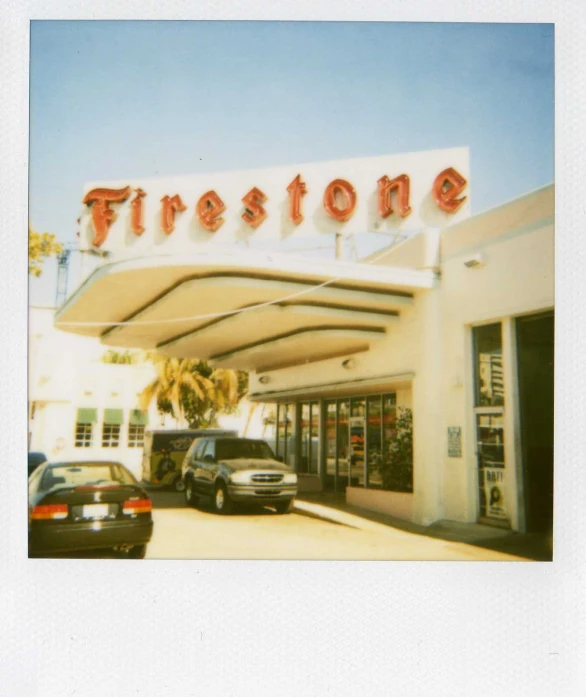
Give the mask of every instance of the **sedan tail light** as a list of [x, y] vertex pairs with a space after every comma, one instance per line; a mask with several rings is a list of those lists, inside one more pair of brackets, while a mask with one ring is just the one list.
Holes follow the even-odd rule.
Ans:
[[34, 507], [31, 516], [33, 520], [58, 519], [65, 519], [68, 515], [68, 504], [50, 504], [48, 505], [39, 505]]
[[133, 515], [140, 513], [147, 513], [152, 511], [152, 504], [150, 499], [139, 499], [137, 500], [128, 500], [124, 502], [123, 507], [123, 513]]

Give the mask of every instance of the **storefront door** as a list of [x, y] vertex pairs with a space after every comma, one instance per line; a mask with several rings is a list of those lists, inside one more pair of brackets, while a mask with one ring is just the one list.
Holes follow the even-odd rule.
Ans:
[[554, 314], [550, 314], [525, 317], [517, 319], [519, 394], [521, 421], [521, 435], [526, 513], [527, 532], [550, 532], [553, 524], [553, 452], [554, 430]]
[[365, 418], [361, 416], [359, 417], [350, 417], [349, 422], [349, 447], [348, 451], [349, 481], [349, 486], [358, 486], [363, 485], [364, 480], [365, 446]]

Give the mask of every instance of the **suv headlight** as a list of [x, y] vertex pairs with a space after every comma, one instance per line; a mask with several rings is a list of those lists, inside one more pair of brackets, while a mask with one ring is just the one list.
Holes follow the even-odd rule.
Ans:
[[230, 475], [229, 480], [234, 483], [239, 484], [244, 484], [249, 483], [250, 479], [250, 472], [246, 471], [236, 472]]
[[284, 475], [283, 482], [285, 484], [297, 484], [297, 474], [293, 473], [289, 473]]

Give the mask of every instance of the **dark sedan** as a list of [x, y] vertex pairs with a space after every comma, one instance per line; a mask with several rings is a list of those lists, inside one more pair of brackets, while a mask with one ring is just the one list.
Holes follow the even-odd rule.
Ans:
[[112, 549], [122, 556], [130, 558], [144, 558], [153, 530], [151, 499], [129, 471], [119, 462], [73, 461], [46, 463], [37, 468], [29, 478], [29, 556], [38, 556], [103, 549]]

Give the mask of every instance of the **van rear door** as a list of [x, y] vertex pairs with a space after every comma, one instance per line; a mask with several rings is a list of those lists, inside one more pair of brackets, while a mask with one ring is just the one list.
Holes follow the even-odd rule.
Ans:
[[142, 466], [142, 480], [148, 482], [152, 482], [152, 473], [151, 460], [152, 444], [153, 434], [149, 432], [145, 432], [143, 445]]

